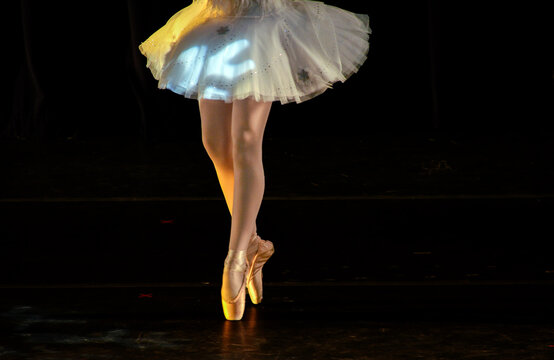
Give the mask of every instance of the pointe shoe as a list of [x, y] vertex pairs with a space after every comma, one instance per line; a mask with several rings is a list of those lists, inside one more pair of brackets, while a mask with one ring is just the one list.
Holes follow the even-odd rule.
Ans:
[[[263, 280], [262, 267], [272, 255], [274, 252], [273, 242], [261, 239], [256, 233], [256, 238], [251, 242], [248, 251], [248, 257], [250, 265], [246, 281], [246, 288], [248, 289], [248, 293], [253, 304], [258, 304], [262, 301], [263, 295]], [[254, 256], [250, 261], [252, 255]]]
[[[245, 289], [247, 276], [247, 272], [250, 267], [246, 257], [247, 250], [229, 250], [229, 251], [224, 263], [224, 268], [221, 292], [222, 305], [224, 314], [227, 320], [240, 320], [242, 319], [245, 307]], [[240, 288], [235, 275], [242, 275], [241, 278]], [[237, 294], [236, 289], [239, 288], [238, 293]]]

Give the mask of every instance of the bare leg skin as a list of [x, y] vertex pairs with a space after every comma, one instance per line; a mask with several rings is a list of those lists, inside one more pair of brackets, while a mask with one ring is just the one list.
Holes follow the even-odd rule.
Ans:
[[[229, 261], [230, 266], [224, 273], [222, 281], [222, 298], [231, 299], [236, 297], [246, 276], [245, 272], [237, 270], [240, 265], [242, 261], [246, 261], [246, 252], [249, 242], [256, 230], [255, 222], [262, 202], [265, 185], [265, 179], [262, 158], [262, 146], [263, 136], [272, 103], [265, 103], [257, 102], [252, 99], [246, 99], [227, 104], [221, 101], [201, 100], [199, 102], [202, 124], [202, 138], [204, 146], [213, 162], [230, 212], [232, 216], [231, 234], [229, 242], [229, 252], [225, 262]], [[240, 318], [231, 315], [230, 320], [239, 320], [242, 316], [242, 311], [228, 304], [223, 306], [227, 318], [229, 310], [234, 315], [238, 311]], [[252, 263], [250, 258], [247, 263]]]
[[232, 216], [234, 180], [231, 130], [232, 118], [232, 103], [230, 104], [220, 101], [201, 99], [199, 103], [202, 131], [202, 139], [204, 147], [213, 163], [229, 210]]
[[[205, 148], [214, 165], [226, 202], [228, 208], [232, 217], [233, 211], [234, 185], [233, 141], [231, 128], [233, 104], [215, 100], [210, 100], [200, 99], [199, 106], [202, 128], [202, 140]], [[251, 235], [256, 234], [257, 230], [255, 222]]]
[[272, 102], [257, 102], [251, 98], [233, 102], [231, 131], [233, 155], [234, 185], [231, 232], [229, 245], [229, 249], [238, 250], [246, 250], [248, 246], [259, 210], [262, 202], [265, 186], [265, 178], [262, 160], [262, 147], [263, 137]]

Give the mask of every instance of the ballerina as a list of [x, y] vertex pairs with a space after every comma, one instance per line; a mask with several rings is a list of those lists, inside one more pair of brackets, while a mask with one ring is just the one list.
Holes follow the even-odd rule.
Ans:
[[244, 314], [246, 289], [253, 304], [259, 304], [263, 297], [262, 268], [274, 252], [273, 242], [261, 239], [257, 234], [256, 220], [261, 204], [265, 187], [265, 178], [262, 160], [262, 145], [264, 132], [273, 101], [300, 103], [318, 96], [339, 81], [344, 82], [361, 67], [367, 58], [370, 31], [368, 15], [354, 13], [319, 1], [299, 0], [193, 0], [192, 4], [173, 15], [166, 24], [139, 46], [160, 89], [168, 89], [187, 98], [198, 100], [202, 130], [202, 142], [215, 168], [232, 220], [228, 252], [224, 262], [221, 292], [223, 312], [227, 320], [241, 320]]

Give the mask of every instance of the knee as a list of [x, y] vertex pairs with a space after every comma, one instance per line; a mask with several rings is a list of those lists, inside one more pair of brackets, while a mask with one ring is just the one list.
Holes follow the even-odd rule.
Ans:
[[214, 163], [218, 163], [223, 164], [228, 163], [232, 164], [233, 160], [232, 147], [229, 142], [221, 141], [217, 141], [214, 139], [203, 136], [202, 141], [204, 147], [207, 153]]
[[250, 131], [244, 131], [237, 135], [233, 136], [233, 147], [234, 161], [235, 165], [240, 165], [242, 164], [249, 165], [260, 160], [262, 151], [262, 142], [259, 138], [254, 132]]

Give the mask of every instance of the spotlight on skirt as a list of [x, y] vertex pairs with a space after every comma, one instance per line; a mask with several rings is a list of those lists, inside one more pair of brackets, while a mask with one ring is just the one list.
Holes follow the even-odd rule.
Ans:
[[370, 34], [369, 17], [364, 14], [356, 14], [318, 1], [298, 0], [194, 0], [192, 4], [173, 15], [166, 24], [139, 46], [141, 53], [147, 57], [147, 66], [157, 81], [159, 89], [167, 89], [191, 99], [209, 99], [230, 102], [251, 97], [259, 101], [279, 101], [283, 104], [294, 102], [300, 103], [321, 94], [338, 81], [344, 82], [361, 67], [367, 58]]

